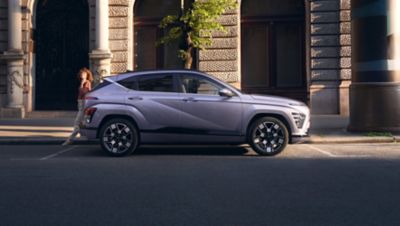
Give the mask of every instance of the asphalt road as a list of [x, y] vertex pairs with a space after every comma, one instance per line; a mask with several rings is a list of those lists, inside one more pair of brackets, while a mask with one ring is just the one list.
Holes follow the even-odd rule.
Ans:
[[135, 155], [124, 158], [111, 158], [103, 154], [96, 145], [63, 147], [54, 145], [8, 146], [0, 146], [0, 225], [185, 225], [364, 225], [400, 225], [400, 145], [392, 144], [360, 145], [293, 145], [277, 157], [260, 157], [246, 147], [221, 146], [217, 147], [144, 147]]

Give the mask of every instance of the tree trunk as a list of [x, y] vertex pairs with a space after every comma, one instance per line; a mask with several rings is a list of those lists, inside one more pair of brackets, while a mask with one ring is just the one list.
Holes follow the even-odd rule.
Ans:
[[192, 69], [193, 59], [192, 53], [193, 51], [193, 44], [189, 34], [188, 34], [186, 38], [186, 42], [187, 46], [185, 57], [185, 69]]
[[189, 47], [186, 51], [185, 62], [185, 69], [192, 69], [193, 59], [192, 55], [193, 47]]

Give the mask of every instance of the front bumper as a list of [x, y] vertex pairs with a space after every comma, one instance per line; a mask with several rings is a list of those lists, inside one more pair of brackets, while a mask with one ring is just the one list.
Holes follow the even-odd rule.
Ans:
[[307, 143], [309, 139], [309, 131], [311, 124], [310, 120], [310, 116], [307, 116], [305, 123], [302, 129], [298, 129], [295, 133], [292, 134], [290, 144], [296, 144]]
[[309, 135], [306, 135], [302, 136], [292, 136], [290, 144], [301, 144], [308, 143], [310, 138], [310, 136]]

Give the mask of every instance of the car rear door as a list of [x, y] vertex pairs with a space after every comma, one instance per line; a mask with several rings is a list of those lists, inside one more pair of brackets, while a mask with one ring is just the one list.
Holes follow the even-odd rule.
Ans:
[[140, 128], [143, 130], [151, 131], [155, 132], [164, 130], [170, 128], [174, 128], [179, 127], [181, 115], [180, 112], [180, 105], [183, 105], [177, 90], [176, 77], [171, 73], [159, 73], [157, 74], [146, 74], [133, 77], [126, 81], [122, 81], [122, 85], [130, 89], [126, 96], [126, 104], [133, 106], [144, 116], [145, 120], [144, 124], [146, 128]]
[[182, 108], [182, 114], [181, 118], [182, 126], [187, 129], [187, 133], [217, 135], [240, 135], [242, 120], [242, 104], [239, 96], [228, 97], [220, 96], [219, 91], [224, 88], [229, 88], [206, 77], [198, 74], [190, 73], [183, 73], [179, 75], [179, 88], [181, 88], [180, 98], [183, 103]]

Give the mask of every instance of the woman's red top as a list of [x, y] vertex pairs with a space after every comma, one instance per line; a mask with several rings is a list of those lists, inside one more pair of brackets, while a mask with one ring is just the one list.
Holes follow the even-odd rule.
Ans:
[[91, 82], [87, 80], [88, 81], [85, 81], [82, 87], [79, 87], [78, 101], [79, 100], [83, 100], [85, 96], [91, 89]]

